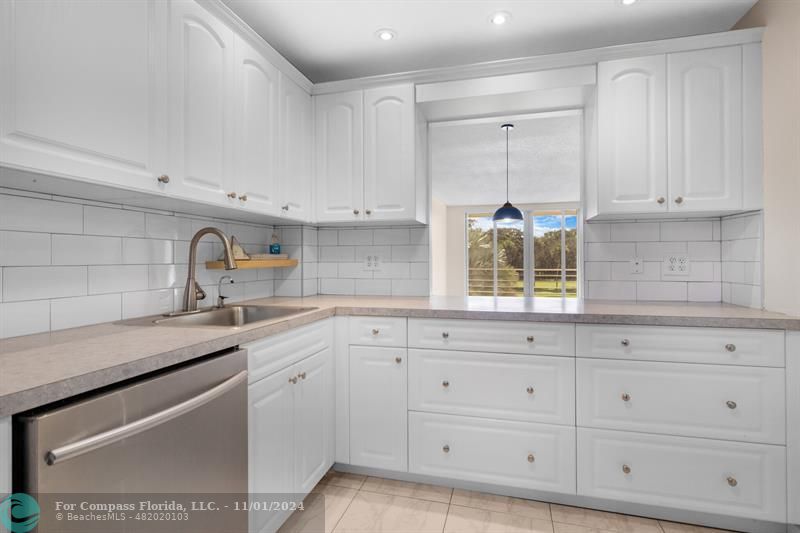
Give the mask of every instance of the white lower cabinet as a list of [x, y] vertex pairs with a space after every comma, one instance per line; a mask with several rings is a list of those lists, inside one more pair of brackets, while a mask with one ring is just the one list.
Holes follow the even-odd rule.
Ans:
[[400, 471], [407, 471], [407, 365], [405, 348], [350, 346], [349, 351], [350, 462], [354, 465]]
[[410, 412], [409, 417], [409, 471], [413, 473], [449, 478], [483, 482], [497, 485], [567, 493], [575, 493], [575, 427], [560, 426], [416, 412]]
[[786, 456], [784, 447], [704, 439], [578, 428], [578, 495], [705, 512], [723, 515], [780, 522], [786, 522]]

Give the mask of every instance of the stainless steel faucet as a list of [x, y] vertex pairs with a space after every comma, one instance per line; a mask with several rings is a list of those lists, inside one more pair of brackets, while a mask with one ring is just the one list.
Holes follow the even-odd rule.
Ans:
[[217, 308], [224, 308], [224, 301], [229, 297], [222, 295], [222, 288], [223, 282], [230, 283], [228, 284], [233, 284], [234, 282], [233, 278], [228, 275], [223, 275], [218, 282], [218, 289]]
[[187, 280], [183, 300], [183, 312], [192, 312], [197, 310], [197, 301], [204, 299], [206, 295], [197, 282], [195, 276], [197, 247], [201, 238], [209, 233], [215, 235], [222, 241], [224, 248], [224, 264], [226, 270], [232, 270], [237, 268], [232, 248], [229, 240], [225, 234], [219, 229], [211, 227], [206, 227], [198, 231], [191, 240], [189, 251], [189, 259]]

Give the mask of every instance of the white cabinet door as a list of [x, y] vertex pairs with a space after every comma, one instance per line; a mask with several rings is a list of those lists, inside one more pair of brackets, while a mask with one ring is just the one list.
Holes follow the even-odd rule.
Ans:
[[598, 66], [598, 97], [599, 145], [598, 150], [599, 210], [601, 214], [638, 212], [643, 213], [666, 212], [669, 205], [667, 201], [666, 116], [666, 59], [664, 55], [601, 62]]
[[742, 205], [742, 47], [734, 46], [672, 54], [668, 55], [669, 86], [668, 91], [670, 210], [677, 212], [741, 209]]
[[0, 25], [3, 42], [0, 53], [0, 164], [23, 168], [127, 188], [158, 191], [157, 176], [166, 172], [165, 114], [166, 110], [164, 49], [166, 9], [163, 3], [153, 0], [120, 0], [112, 2], [93, 0], [67, 2], [60, 0], [4, 0], [0, 5]]
[[363, 166], [363, 91], [352, 91], [350, 92], [315, 96], [316, 203], [317, 222], [363, 220], [364, 181]]
[[364, 211], [366, 220], [413, 220], [415, 216], [415, 181], [415, 101], [413, 83], [365, 90], [364, 95]]
[[[294, 367], [290, 367], [250, 385], [248, 389], [249, 411], [249, 491], [254, 501], [262, 501], [265, 494], [292, 494], [295, 490], [295, 469], [291, 458], [295, 456], [294, 427], [294, 396], [297, 385], [290, 382], [290, 378], [294, 376]], [[273, 513], [267, 524], [265, 512], [251, 514], [250, 531], [274, 531], [285, 516]]]
[[242, 38], [237, 36], [235, 50], [235, 66], [236, 89], [235, 93], [236, 119], [234, 151], [234, 170], [233, 190], [236, 194], [235, 202], [242, 206], [262, 213], [276, 215], [280, 212], [277, 198], [278, 180], [278, 70]]
[[286, 76], [282, 74], [279, 77], [280, 145], [279, 198], [282, 216], [292, 219], [306, 221], [312, 221], [311, 200], [312, 167], [311, 160], [313, 143], [312, 132], [313, 109], [311, 96]]
[[236, 205], [239, 201], [225, 196], [232, 191], [232, 144], [234, 121], [234, 32], [193, 1], [175, 0], [170, 3], [169, 132], [171, 186], [182, 197], [211, 203]]
[[295, 479], [296, 493], [309, 493], [329, 468], [329, 443], [332, 436], [328, 434], [328, 419], [332, 414], [332, 406], [329, 400], [330, 373], [332, 369], [331, 356], [331, 349], [328, 348], [295, 365], [294, 370], [298, 378], [295, 394], [294, 416], [295, 432]]
[[350, 346], [349, 382], [350, 388], [350, 464], [399, 471], [407, 471], [407, 372], [406, 349], [400, 348]]

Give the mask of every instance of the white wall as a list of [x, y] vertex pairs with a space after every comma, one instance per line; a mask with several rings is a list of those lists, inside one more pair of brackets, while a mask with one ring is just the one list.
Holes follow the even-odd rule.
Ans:
[[797, 229], [797, 202], [800, 197], [800, 96], [800, 2], [783, 0], [761, 0], [736, 24], [735, 29], [764, 26], [766, 30], [762, 44], [763, 58], [764, 200], [764, 301], [766, 309], [800, 315], [800, 240]]
[[763, 300], [762, 289], [762, 213], [755, 213], [726, 217], [722, 218], [721, 233], [722, 285], [722, 300], [728, 303], [761, 309]]
[[431, 253], [431, 295], [443, 295], [447, 294], [447, 269], [448, 265], [447, 236], [447, 206], [437, 198], [431, 197], [430, 233]]

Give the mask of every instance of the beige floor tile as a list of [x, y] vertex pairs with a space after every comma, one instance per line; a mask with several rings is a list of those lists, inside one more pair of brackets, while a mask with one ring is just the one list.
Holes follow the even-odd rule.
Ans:
[[448, 487], [386, 479], [374, 477], [368, 477], [365, 481], [360, 490], [385, 494], [415, 498], [445, 503], [449, 503], [453, 489]]
[[497, 512], [481, 509], [451, 505], [448, 512], [444, 533], [552, 533], [552, 523], [548, 520], [540, 520], [518, 515]]
[[503, 513], [508, 513], [541, 520], [551, 520], [550, 507], [548, 503], [478, 492], [459, 489], [455, 489], [452, 497], [451, 504]]
[[354, 489], [359, 489], [366, 478], [366, 476], [351, 473], [339, 472], [333, 470], [329, 470], [318, 484], [323, 485], [334, 485]]
[[702, 527], [693, 525], [670, 522], [662, 521], [658, 521], [665, 533], [726, 533], [726, 530], [722, 530]]
[[571, 524], [558, 523], [554, 523], [554, 533], [614, 533], [614, 532], [606, 530]]
[[443, 503], [427, 501], [425, 500], [360, 491], [355, 497], [334, 531], [338, 533], [360, 532], [377, 533], [407, 533], [411, 532], [420, 533], [442, 533], [447, 513], [448, 505]]
[[663, 533], [657, 521], [644, 518], [575, 507], [551, 504], [552, 522], [582, 526], [602, 531], [610, 531], [618, 533]]
[[318, 485], [312, 493], [308, 495], [304, 501], [304, 510], [295, 511], [285, 524], [280, 528], [279, 533], [331, 533], [357, 493], [357, 490], [333, 485]]

